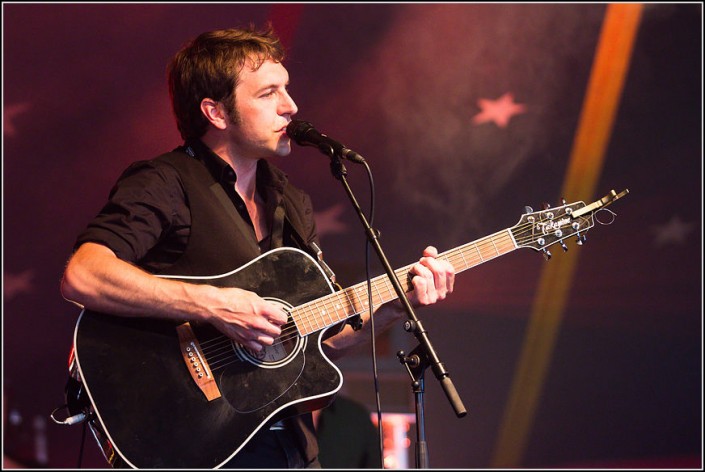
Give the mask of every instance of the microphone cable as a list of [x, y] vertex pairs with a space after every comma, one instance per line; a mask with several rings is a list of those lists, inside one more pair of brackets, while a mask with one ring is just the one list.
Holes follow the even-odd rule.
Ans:
[[[370, 243], [369, 238], [366, 238], [365, 251], [365, 261], [367, 285], [369, 314], [371, 345], [372, 371], [373, 376], [375, 399], [377, 418], [377, 426], [379, 446], [380, 462], [381, 468], [384, 468], [384, 453], [383, 428], [378, 370], [376, 350], [376, 344], [373, 301], [371, 284], [370, 263]], [[369, 225], [374, 230], [375, 201], [375, 189], [373, 176], [367, 161], [362, 162], [365, 168], [368, 178], [370, 189], [370, 206]]]

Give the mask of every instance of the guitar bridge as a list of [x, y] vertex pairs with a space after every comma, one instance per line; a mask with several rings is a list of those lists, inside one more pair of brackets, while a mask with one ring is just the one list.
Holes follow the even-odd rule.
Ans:
[[215, 381], [209, 366], [201, 350], [200, 345], [189, 323], [190, 322], [186, 322], [176, 327], [179, 340], [182, 356], [190, 373], [193, 380], [209, 401], [219, 398], [221, 394]]

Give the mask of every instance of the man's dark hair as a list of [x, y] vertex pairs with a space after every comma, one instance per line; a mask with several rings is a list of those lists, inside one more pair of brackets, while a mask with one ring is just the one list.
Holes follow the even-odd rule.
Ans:
[[256, 70], [267, 60], [282, 62], [285, 55], [283, 47], [274, 32], [272, 27], [269, 23], [263, 31], [256, 31], [252, 24], [248, 28], [217, 30], [204, 33], [187, 43], [172, 59], [167, 68], [169, 91], [178, 129], [183, 139], [200, 138], [205, 134], [209, 123], [201, 111], [200, 106], [202, 99], [207, 98], [223, 103], [231, 120], [237, 122], [238, 118], [235, 109], [235, 88], [239, 81], [240, 70], [247, 65]]

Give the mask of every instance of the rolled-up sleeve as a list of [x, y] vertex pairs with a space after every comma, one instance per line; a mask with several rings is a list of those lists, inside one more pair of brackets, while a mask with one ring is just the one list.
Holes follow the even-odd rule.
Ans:
[[106, 204], [78, 237], [74, 249], [87, 242], [94, 242], [107, 246], [121, 259], [131, 262], [136, 262], [143, 258], [166, 234], [189, 226], [184, 219], [188, 214], [182, 185], [177, 172], [173, 167], [153, 161], [139, 161], [128, 167], [118, 180], [112, 189]]

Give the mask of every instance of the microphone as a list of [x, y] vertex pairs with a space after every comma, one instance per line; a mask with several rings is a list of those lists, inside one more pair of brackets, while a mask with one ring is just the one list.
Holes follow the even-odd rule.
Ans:
[[336, 156], [358, 163], [365, 163], [365, 159], [359, 154], [351, 150], [344, 145], [332, 139], [316, 130], [311, 123], [305, 121], [293, 120], [286, 126], [286, 132], [288, 136], [298, 144], [304, 146], [313, 146], [318, 147], [321, 152], [331, 157]]

